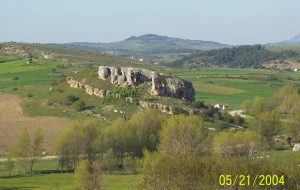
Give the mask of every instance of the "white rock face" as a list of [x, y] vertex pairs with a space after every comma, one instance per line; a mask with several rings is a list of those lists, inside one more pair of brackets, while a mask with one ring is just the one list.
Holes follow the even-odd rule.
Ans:
[[293, 151], [300, 151], [300, 143], [296, 144], [295, 144], [293, 148]]
[[162, 76], [158, 73], [148, 69], [125, 67], [99, 66], [98, 75], [100, 79], [104, 80], [109, 79], [112, 84], [120, 86], [132, 86], [134, 87], [140, 84], [151, 83], [152, 88], [151, 89], [151, 95], [158, 96], [168, 96], [182, 99], [188, 101], [194, 101], [195, 92], [192, 83], [177, 77]]

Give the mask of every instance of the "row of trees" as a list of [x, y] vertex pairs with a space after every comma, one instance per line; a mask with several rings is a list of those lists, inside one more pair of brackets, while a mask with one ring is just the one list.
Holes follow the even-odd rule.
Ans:
[[77, 121], [63, 131], [59, 136], [56, 143], [56, 149], [59, 155], [60, 166], [62, 170], [66, 169], [71, 170], [75, 169], [78, 163], [82, 158], [82, 156], [87, 159], [90, 166], [101, 156], [108, 156], [114, 155], [118, 158], [120, 167], [123, 167], [123, 159], [127, 156], [142, 157], [144, 148], [152, 151], [156, 150], [156, 147], [159, 140], [159, 132], [165, 119], [165, 116], [149, 110], [144, 110], [135, 114], [128, 120], [121, 118], [116, 119], [111, 125], [106, 126], [101, 124], [95, 120]]
[[25, 127], [21, 133], [17, 141], [10, 149], [9, 157], [7, 163], [7, 167], [8, 175], [12, 175], [13, 171], [15, 168], [16, 164], [20, 166], [21, 167], [23, 171], [22, 172], [23, 174], [32, 173], [34, 164], [37, 160], [37, 159], [41, 154], [43, 150], [43, 144], [44, 136], [42, 130], [39, 128], [35, 130], [31, 138], [28, 131]]

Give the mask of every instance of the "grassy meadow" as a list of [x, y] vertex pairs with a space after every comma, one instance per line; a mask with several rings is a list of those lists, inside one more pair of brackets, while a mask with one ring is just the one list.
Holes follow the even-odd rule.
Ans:
[[270, 97], [279, 89], [285, 85], [289, 83], [300, 83], [300, 72], [280, 72], [280, 73], [269, 70], [253, 69], [240, 69], [218, 68], [206, 68], [198, 70], [180, 70], [174, 71], [176, 75], [181, 77], [192, 82], [196, 92], [196, 100], [203, 100], [209, 103], [228, 103], [231, 109], [237, 109], [241, 108], [244, 101], [248, 99], [252, 99], [256, 96], [260, 96], [266, 98], [266, 99]]

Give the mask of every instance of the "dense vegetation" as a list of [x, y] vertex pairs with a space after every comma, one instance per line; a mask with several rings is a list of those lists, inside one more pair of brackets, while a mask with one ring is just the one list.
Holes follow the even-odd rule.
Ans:
[[299, 53], [294, 51], [289, 50], [278, 52], [274, 52], [269, 50], [261, 45], [252, 45], [254, 46], [246, 45], [238, 46], [230, 48], [226, 48], [214, 50], [205, 51], [198, 53], [189, 55], [182, 58], [171, 63], [172, 66], [182, 67], [188, 67], [192, 68], [206, 66], [218, 66], [225, 67], [254, 68], [258, 68], [262, 67], [262, 64], [268, 61], [275, 60], [284, 60], [288, 58], [299, 57]]

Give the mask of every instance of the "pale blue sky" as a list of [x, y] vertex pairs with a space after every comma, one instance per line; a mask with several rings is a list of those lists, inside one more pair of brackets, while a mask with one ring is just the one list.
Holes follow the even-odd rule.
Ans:
[[284, 40], [300, 33], [300, 0], [146, 0], [27, 0], [0, 0], [0, 41], [37, 42], [45, 43], [52, 42], [71, 42], [78, 41], [101, 42], [110, 42], [122, 40], [130, 36], [151, 33], [191, 39], [218, 41], [218, 42], [232, 44], [248, 44], [272, 42]]

